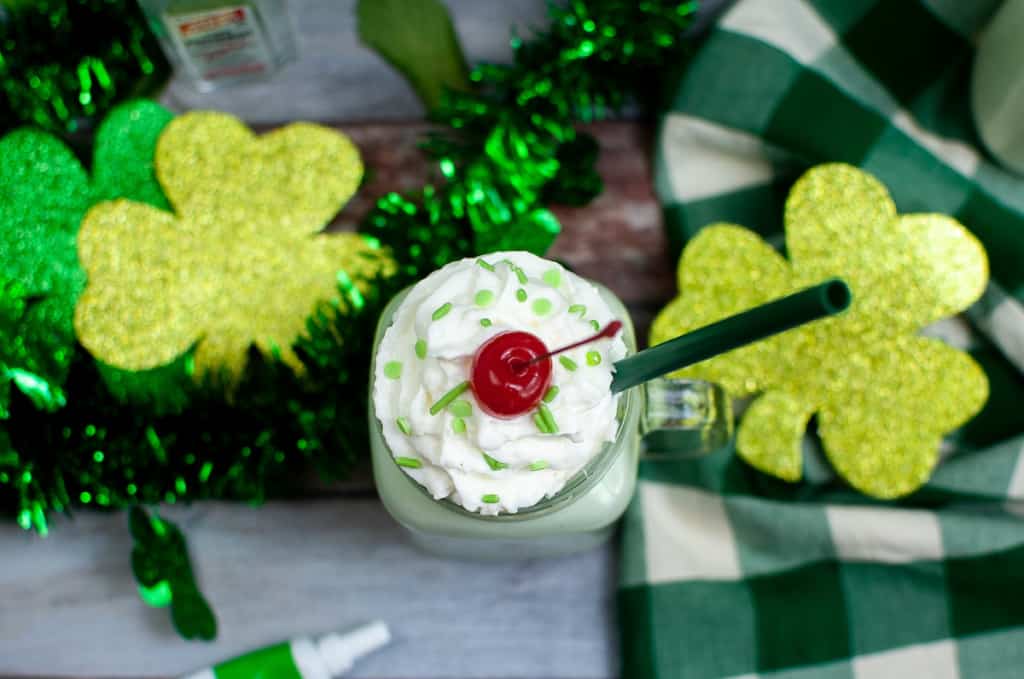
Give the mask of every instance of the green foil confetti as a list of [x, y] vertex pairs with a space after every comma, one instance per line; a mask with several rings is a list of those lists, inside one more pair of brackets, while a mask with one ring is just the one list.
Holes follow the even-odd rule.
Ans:
[[129, 529], [134, 541], [131, 557], [132, 570], [144, 602], [156, 607], [170, 607], [172, 621], [179, 634], [184, 638], [210, 640], [216, 637], [217, 625], [215, 616], [196, 584], [184, 536], [174, 524], [154, 514], [150, 516], [141, 507], [134, 507], [129, 514]]

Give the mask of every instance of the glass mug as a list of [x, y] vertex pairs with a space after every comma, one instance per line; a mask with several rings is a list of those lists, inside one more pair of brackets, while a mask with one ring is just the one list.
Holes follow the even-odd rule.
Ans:
[[[688, 457], [714, 451], [726, 443], [733, 433], [730, 401], [720, 387], [703, 381], [657, 379], [623, 393], [619, 401], [617, 435], [556, 494], [516, 513], [487, 516], [468, 511], [447, 499], [435, 500], [426, 489], [400, 470], [385, 442], [372, 400], [375, 372], [371, 369], [369, 424], [373, 472], [380, 497], [389, 513], [408, 531], [414, 543], [426, 551], [448, 557], [503, 560], [565, 555], [597, 546], [609, 538], [632, 497], [643, 443], [645, 456]], [[608, 289], [591, 281], [616, 317], [624, 321], [623, 336], [629, 354], [636, 353], [636, 338], [632, 322], [622, 302]], [[397, 295], [383, 311], [376, 331], [372, 364], [376, 364], [376, 350], [409, 288]]]

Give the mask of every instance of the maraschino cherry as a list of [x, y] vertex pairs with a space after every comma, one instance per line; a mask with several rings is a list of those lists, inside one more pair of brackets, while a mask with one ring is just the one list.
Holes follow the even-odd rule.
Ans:
[[511, 331], [498, 334], [480, 346], [474, 358], [471, 370], [470, 383], [476, 399], [483, 410], [493, 416], [500, 418], [510, 418], [526, 414], [536, 408], [550, 385], [552, 370], [551, 356], [599, 339], [613, 337], [622, 327], [621, 321], [613, 321], [599, 332], [575, 343], [550, 351], [540, 339], [531, 333], [520, 331]]

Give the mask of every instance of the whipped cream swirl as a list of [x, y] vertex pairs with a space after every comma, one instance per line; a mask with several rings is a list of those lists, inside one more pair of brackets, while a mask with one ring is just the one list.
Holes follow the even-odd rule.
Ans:
[[621, 336], [585, 345], [553, 359], [552, 386], [544, 403], [557, 430], [553, 430], [532, 412], [508, 420], [485, 414], [468, 388], [433, 415], [430, 410], [444, 396], [469, 380], [473, 355], [482, 344], [499, 333], [516, 330], [531, 332], [552, 349], [580, 340], [615, 319], [595, 286], [557, 264], [525, 252], [499, 252], [450, 263], [416, 285], [400, 305], [378, 349], [374, 370], [373, 404], [389, 449], [402, 470], [427, 489], [435, 499], [447, 499], [480, 514], [514, 513], [555, 494], [616, 435], [618, 397], [610, 392], [614, 362], [626, 356], [626, 348]]

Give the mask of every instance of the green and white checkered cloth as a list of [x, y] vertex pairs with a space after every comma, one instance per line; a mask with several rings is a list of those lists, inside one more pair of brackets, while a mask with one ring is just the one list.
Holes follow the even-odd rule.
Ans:
[[996, 0], [741, 0], [722, 16], [684, 73], [659, 138], [656, 180], [675, 252], [704, 225], [721, 220], [745, 225], [781, 247], [783, 203], [790, 184], [811, 165], [838, 160], [864, 167], [889, 187], [900, 212], [942, 212], [955, 216], [987, 245], [993, 286], [965, 318], [946, 321], [927, 331], [971, 352], [987, 372], [993, 393], [984, 411], [946, 444], [944, 462], [924, 489], [899, 503], [875, 502], [853, 493], [835, 478], [812, 441], [808, 440], [804, 482], [789, 485], [752, 470], [727, 449], [697, 460], [642, 460], [637, 494], [624, 522], [620, 611], [624, 678], [776, 677], [783, 678], [1024, 678], [1024, 345], [1024, 179], [1001, 170], [980, 148], [970, 117], [968, 90], [974, 39], [1000, 5]]

